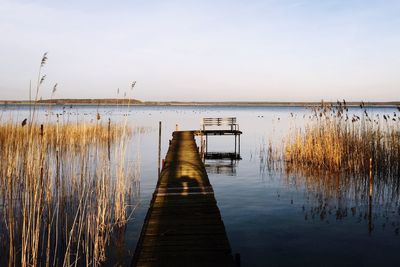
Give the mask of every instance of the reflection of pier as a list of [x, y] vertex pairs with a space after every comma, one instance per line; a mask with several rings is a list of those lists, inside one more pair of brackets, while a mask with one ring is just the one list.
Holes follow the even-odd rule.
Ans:
[[229, 160], [233, 161], [240, 160], [242, 159], [240, 155], [241, 154], [226, 152], [208, 152], [204, 154], [204, 158], [206, 159], [215, 160]]
[[215, 158], [207, 159], [206, 157], [204, 164], [207, 171], [207, 173], [216, 174], [221, 174], [229, 176], [236, 176], [236, 174], [237, 160], [231, 159], [213, 159]]
[[133, 262], [133, 266], [235, 266], [231, 255], [230, 246], [215, 198], [213, 189], [210, 183], [204, 166], [197, 149], [193, 131], [186, 131], [182, 132], [174, 132], [156, 188], [146, 217]]

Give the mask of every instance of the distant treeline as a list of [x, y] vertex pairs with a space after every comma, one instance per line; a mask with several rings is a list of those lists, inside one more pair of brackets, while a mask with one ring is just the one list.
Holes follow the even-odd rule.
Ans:
[[[43, 99], [45, 100], [40, 100], [36, 101], [36, 104], [55, 105], [120, 105], [139, 104], [143, 104], [143, 102], [139, 100], [135, 99]], [[24, 105], [35, 104], [35, 101], [24, 100], [20, 101], [16, 100], [8, 101], [3, 101], [0, 101], [0, 104], [16, 104], [16, 105], [20, 104]]]
[[[321, 101], [319, 102], [282, 102], [250, 101], [233, 101], [211, 102], [202, 102], [190, 101], [186, 102], [182, 101], [166, 101], [162, 102], [156, 101], [145, 101], [140, 104], [147, 105], [160, 105], [181, 106], [185, 105], [190, 106], [194, 105], [205, 106], [273, 106], [280, 107], [284, 106], [293, 107], [312, 107], [321, 105]], [[361, 103], [366, 107], [396, 107], [400, 105], [400, 101], [380, 102], [364, 102], [360, 101], [358, 102], [349, 102], [345, 103], [350, 107], [353, 106], [358, 107]], [[336, 105], [338, 102], [324, 102], [322, 103]]]
[[[36, 104], [48, 105], [130, 105], [148, 105], [171, 106], [243, 106], [279, 106], [300, 107], [317, 106], [321, 105], [321, 102], [269, 102], [265, 101], [261, 102], [253, 101], [233, 101], [211, 102], [181, 101], [143, 101], [136, 99], [47, 99], [43, 100], [38, 100]], [[400, 101], [377, 102], [356, 102], [352, 101], [347, 103], [347, 106], [358, 106], [362, 103], [366, 107], [396, 107], [400, 106]], [[36, 101], [12, 100], [0, 100], [0, 104], [5, 104], [24, 105], [35, 104], [35, 102]], [[335, 104], [338, 102], [323, 102], [326, 104]]]

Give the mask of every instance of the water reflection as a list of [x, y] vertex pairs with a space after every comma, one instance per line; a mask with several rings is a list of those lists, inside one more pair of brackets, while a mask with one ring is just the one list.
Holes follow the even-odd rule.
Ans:
[[[281, 162], [284, 167], [278, 169], [282, 178], [282, 181], [286, 187], [294, 189], [304, 194], [304, 202], [301, 208], [305, 221], [322, 221], [327, 223], [327, 224], [344, 220], [352, 220], [365, 226], [366, 231], [371, 234], [379, 228], [384, 231], [389, 231], [396, 235], [399, 235], [400, 227], [400, 181], [398, 177], [390, 177], [362, 175], [352, 175], [344, 173], [334, 173], [319, 171], [304, 167]], [[271, 170], [271, 167], [261, 166], [260, 170]], [[268, 161], [260, 160], [260, 165], [268, 164]]]
[[[220, 162], [206, 159], [206, 164], [220, 166], [217, 176], [207, 169], [213, 188], [216, 192], [218, 204], [233, 251], [240, 252], [243, 266], [342, 266], [344, 262], [349, 266], [398, 266], [398, 251], [400, 239], [396, 234], [399, 218], [399, 203], [389, 202], [390, 196], [386, 191], [383, 197], [390, 207], [381, 207], [382, 198], [377, 187], [388, 187], [391, 182], [392, 193], [396, 194], [396, 185], [386, 178], [375, 178], [372, 205], [368, 205], [368, 177], [364, 177], [364, 182], [352, 182], [350, 177], [324, 174], [304, 174], [286, 171], [282, 163], [267, 164], [268, 158], [262, 156], [268, 153], [275, 154], [274, 150], [268, 152], [269, 146], [264, 146], [265, 154], [260, 153], [259, 141], [263, 138], [278, 145], [294, 125], [303, 125], [300, 118], [309, 112], [303, 108], [227, 107], [144, 107], [133, 107], [132, 113], [121, 107], [74, 107], [70, 112], [75, 114], [59, 116], [67, 121], [87, 120], [94, 119], [98, 109], [103, 121], [111, 117], [112, 122], [122, 121], [128, 117], [130, 124], [154, 130], [141, 136], [141, 166], [140, 197], [141, 205], [136, 209], [134, 218], [127, 226], [125, 238], [117, 240], [126, 247], [124, 264], [129, 264], [157, 181], [157, 169], [155, 164], [157, 156], [158, 122], [163, 120], [162, 155], [166, 154], [171, 133], [178, 122], [180, 129], [197, 129], [201, 117], [222, 117], [237, 116], [243, 130], [242, 154], [243, 160], [232, 164], [228, 161]], [[229, 151], [232, 147], [231, 140], [213, 138], [212, 148], [223, 151]], [[110, 266], [114, 266], [121, 254], [110, 252], [109, 259]], [[21, 122], [27, 115], [28, 111], [14, 111], [15, 117]], [[392, 109], [374, 109], [375, 114], [392, 111]], [[128, 155], [134, 156], [136, 147], [132, 144]], [[371, 218], [371, 237], [368, 236], [369, 213]], [[53, 112], [62, 113], [62, 108], [53, 107]], [[291, 116], [291, 111], [299, 118], [296, 122]], [[6, 238], [0, 235], [0, 245]], [[352, 189], [344, 185], [354, 183]], [[234, 180], [228, 173], [237, 175]], [[113, 242], [110, 247], [116, 247]]]
[[[396, 147], [398, 132], [395, 128], [389, 127], [378, 130], [376, 136], [382, 136], [388, 131], [393, 131], [388, 135], [393, 138], [389, 140], [382, 137], [377, 137], [377, 147], [367, 148], [366, 142], [374, 143], [370, 140], [364, 140], [366, 135], [359, 138], [357, 134], [354, 134], [359, 142], [363, 142], [358, 150], [352, 146], [342, 160], [350, 165], [357, 160], [361, 162], [357, 167], [333, 169], [328, 168], [328, 154], [333, 153], [330, 149], [328, 142], [319, 146], [317, 141], [326, 137], [322, 133], [323, 126], [319, 125], [316, 129], [317, 134], [306, 141], [297, 139], [298, 149], [303, 151], [308, 144], [308, 160], [299, 160], [301, 155], [294, 155], [294, 158], [288, 158], [286, 154], [292, 148], [287, 146], [287, 141], [276, 142], [263, 140], [259, 146], [259, 168], [261, 177], [265, 178], [278, 177], [285, 187], [303, 194], [304, 203], [301, 207], [305, 221], [319, 221], [329, 223], [351, 220], [363, 225], [369, 234], [376, 232], [378, 228], [399, 235], [400, 223], [400, 180], [396, 158], [398, 154]], [[317, 151], [324, 156], [325, 161], [321, 160], [320, 166], [308, 164], [317, 156]], [[352, 114], [355, 118], [368, 121], [369, 113], [379, 116], [372, 111], [361, 110], [365, 113], [359, 116]], [[325, 118], [323, 112], [315, 116], [317, 120], [323, 118], [328, 124], [333, 120], [329, 117]], [[308, 130], [310, 126], [294, 127], [300, 135]], [[366, 156], [360, 153], [360, 147], [370, 151], [372, 156]], [[382, 153], [387, 148], [387, 158], [375, 155]], [[367, 129], [363, 120], [363, 128], [359, 128], [362, 134]], [[330, 128], [323, 133], [330, 134]], [[331, 142], [341, 142], [338, 138]], [[369, 164], [365, 161], [360, 159], [369, 159]], [[383, 115], [385, 120], [388, 115]], [[369, 131], [373, 130], [372, 125]], [[290, 134], [293, 130], [288, 133], [290, 139]]]
[[237, 160], [230, 159], [226, 160], [222, 159], [218, 160], [207, 160], [206, 158], [205, 163], [205, 167], [207, 171], [207, 173], [212, 174], [220, 174], [228, 176], [236, 176], [237, 172], [237, 168], [238, 162]]

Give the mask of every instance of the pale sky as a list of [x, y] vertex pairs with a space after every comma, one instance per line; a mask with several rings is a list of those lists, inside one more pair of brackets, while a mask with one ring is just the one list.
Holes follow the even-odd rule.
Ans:
[[55, 82], [60, 84], [54, 98], [117, 98], [117, 87], [128, 91], [131, 81], [138, 81], [132, 96], [143, 100], [218, 101], [311, 101], [344, 99], [351, 100], [400, 101], [400, 0], [242, 0], [183, 1], [119, 0], [110, 1], [98, 0], [62, 0], [0, 0], [0, 99], [29, 99], [29, 80], [36, 81], [37, 71], [43, 53], [48, 51], [48, 62], [44, 69], [47, 78], [41, 93], [42, 98], [48, 98]]

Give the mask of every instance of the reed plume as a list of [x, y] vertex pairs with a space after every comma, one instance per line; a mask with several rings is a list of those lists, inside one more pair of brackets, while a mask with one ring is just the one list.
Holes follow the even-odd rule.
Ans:
[[[369, 162], [372, 158], [374, 173], [379, 175], [396, 176], [400, 176], [400, 119], [389, 120], [390, 114], [385, 114], [382, 116], [370, 114], [362, 103], [360, 113], [350, 114], [345, 102], [338, 102], [337, 105], [329, 105], [322, 103], [320, 107], [316, 107], [312, 109], [313, 115], [310, 122], [303, 128], [298, 128], [287, 137], [284, 141], [284, 146], [283, 157], [284, 161], [294, 164], [301, 165], [316, 169], [327, 170], [334, 172], [367, 173], [369, 170]], [[395, 112], [394, 118], [398, 116]]]

